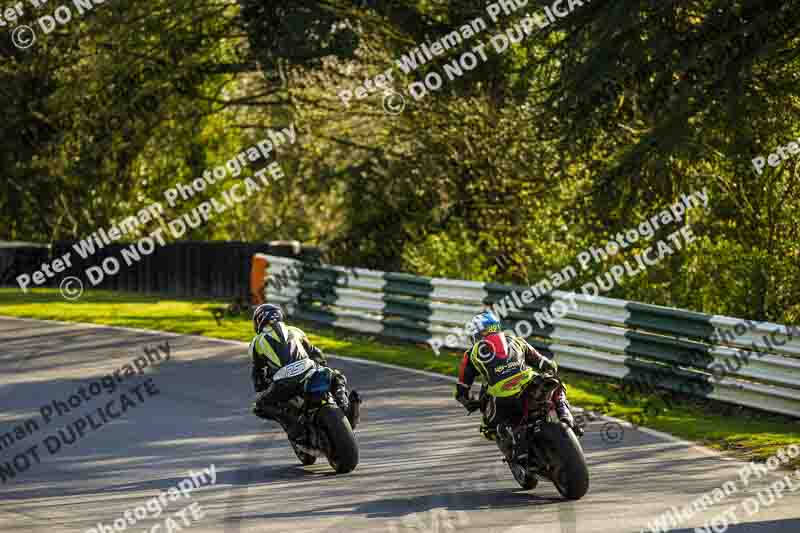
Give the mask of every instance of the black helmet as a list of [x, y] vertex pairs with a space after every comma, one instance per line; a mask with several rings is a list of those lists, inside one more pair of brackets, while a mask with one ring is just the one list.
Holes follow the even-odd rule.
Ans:
[[253, 322], [255, 331], [258, 335], [261, 333], [265, 326], [275, 324], [284, 321], [284, 315], [281, 307], [273, 304], [261, 304], [254, 310], [253, 317]]

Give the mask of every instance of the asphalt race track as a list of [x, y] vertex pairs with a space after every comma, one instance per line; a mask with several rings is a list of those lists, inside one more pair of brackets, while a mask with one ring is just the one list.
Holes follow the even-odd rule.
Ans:
[[[245, 344], [124, 329], [0, 318], [0, 436], [10, 432], [0, 450], [0, 467], [8, 462], [17, 474], [0, 484], [0, 532], [87, 532], [101, 523], [111, 531], [320, 532], [353, 531], [442, 533], [452, 531], [566, 533], [638, 533], [670, 506], [681, 507], [728, 481], [737, 481], [742, 463], [673, 439], [628, 428], [616, 443], [602, 438], [603, 421], [592, 422], [583, 441], [591, 472], [590, 493], [580, 502], [564, 502], [549, 481], [530, 492], [520, 491], [493, 445], [479, 437], [477, 414], [468, 417], [453, 398], [453, 383], [445, 378], [336, 358], [331, 361], [365, 397], [363, 424], [357, 431], [361, 454], [360, 466], [351, 474], [337, 477], [325, 461], [311, 467], [300, 466], [279, 429], [250, 415], [252, 392]], [[80, 389], [144, 356], [143, 348], [169, 344], [170, 356], [144, 369], [144, 375], [128, 378], [111, 393], [104, 388], [96, 397], [87, 392], [79, 407], [45, 424], [39, 409], [55, 401], [65, 402]], [[738, 510], [742, 523], [726, 529], [733, 533], [797, 533], [800, 529], [800, 491], [787, 495], [750, 517]], [[773, 476], [758, 481], [672, 531], [688, 533], [779, 478]], [[214, 464], [215, 481], [176, 498], [167, 500], [167, 490]], [[84, 435], [50, 453], [60, 429], [93, 412], [97, 429], [81, 428]], [[161, 493], [169, 505], [157, 519], [155, 510], [138, 520], [133, 511]], [[115, 530], [110, 528], [127, 510], [133, 519]], [[192, 503], [197, 514], [174, 515]]]

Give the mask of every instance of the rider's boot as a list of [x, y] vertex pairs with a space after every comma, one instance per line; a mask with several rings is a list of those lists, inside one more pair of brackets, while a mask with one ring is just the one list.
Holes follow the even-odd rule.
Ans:
[[258, 417], [265, 420], [270, 420], [274, 418], [268, 413], [262, 409], [260, 405], [256, 404], [254, 404], [252, 410], [253, 414]]
[[262, 419], [267, 420], [274, 420], [273, 414], [267, 406], [265, 399], [266, 392], [262, 392], [258, 394], [252, 406], [252, 413], [256, 416]]
[[286, 430], [288, 439], [293, 442], [302, 444], [305, 440], [305, 431], [303, 425], [295, 421], [291, 421], [286, 424]]
[[260, 404], [257, 403], [254, 407], [253, 412], [257, 417], [267, 420], [273, 420], [278, 422], [285, 430], [290, 441], [297, 442], [302, 442], [305, 437], [305, 433], [304, 426], [291, 416], [279, 409], [273, 406]]
[[358, 393], [354, 390], [347, 394], [346, 379], [343, 374], [339, 373], [334, 377], [334, 389], [333, 393], [336, 403], [344, 412], [350, 423], [352, 429], [356, 428], [360, 420], [360, 405], [362, 401]]
[[278, 416], [275, 417], [286, 431], [288, 439], [292, 442], [299, 444], [306, 444], [307, 436], [305, 425], [302, 421], [289, 414], [281, 411]]
[[571, 407], [564, 392], [562, 390], [561, 394], [554, 399], [555, 403], [555, 410], [559, 420], [563, 422], [572, 429], [579, 436], [583, 436], [583, 429], [577, 426], [576, 426], [574, 417], [571, 412]]
[[497, 428], [490, 425], [484, 420], [481, 424], [479, 430], [481, 434], [488, 440], [495, 441], [497, 438]]
[[354, 429], [357, 427], [360, 421], [360, 407], [362, 400], [359, 394], [355, 390], [351, 390], [349, 397], [349, 409], [345, 411], [347, 417], [351, 425], [351, 428]]

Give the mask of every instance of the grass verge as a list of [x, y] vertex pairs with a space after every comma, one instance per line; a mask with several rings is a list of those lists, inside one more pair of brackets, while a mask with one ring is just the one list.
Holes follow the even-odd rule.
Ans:
[[[570, 400], [574, 405], [613, 416], [713, 448], [733, 452], [742, 458], [763, 460], [789, 444], [800, 443], [800, 427], [795, 419], [713, 401], [660, 391], [651, 395], [626, 393], [618, 380], [564, 370], [560, 373], [567, 383]], [[87, 291], [78, 301], [70, 302], [63, 299], [57, 290], [35, 289], [23, 295], [18, 289], [0, 289], [0, 315], [98, 324], [158, 330], [248, 342], [252, 336], [252, 324], [248, 313], [233, 315], [224, 313], [227, 303], [206, 299], [169, 299], [164, 297], [102, 291]], [[314, 324], [299, 324], [308, 334], [312, 342], [327, 352], [450, 375], [456, 375], [459, 354], [452, 352], [435, 356], [428, 346], [403, 343], [324, 327]], [[800, 457], [791, 466], [800, 467]]]

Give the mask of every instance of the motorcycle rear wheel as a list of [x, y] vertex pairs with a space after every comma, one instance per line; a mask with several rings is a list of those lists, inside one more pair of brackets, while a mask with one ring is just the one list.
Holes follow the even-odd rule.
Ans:
[[331, 448], [328, 455], [328, 461], [337, 473], [348, 473], [355, 469], [359, 461], [359, 449], [352, 429], [343, 411], [338, 406], [324, 405], [317, 414], [317, 420], [321, 429], [327, 435]]
[[588, 492], [589, 484], [589, 474], [582, 448], [574, 432], [565, 423], [547, 423], [542, 426], [539, 441], [547, 448], [546, 452], [553, 468], [552, 480], [558, 491], [563, 497], [572, 500], [577, 500], [581, 498]]

